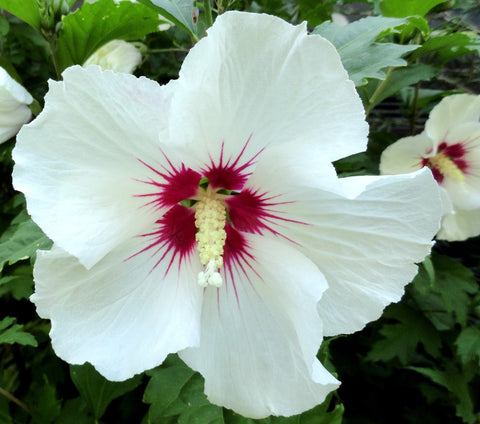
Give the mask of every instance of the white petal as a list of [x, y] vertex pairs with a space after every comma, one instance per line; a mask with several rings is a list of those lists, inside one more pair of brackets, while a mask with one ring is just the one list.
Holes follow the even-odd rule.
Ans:
[[218, 17], [214, 25], [208, 31], [208, 36], [199, 41], [186, 58], [181, 69], [175, 96], [172, 102], [172, 115], [171, 136], [194, 145], [207, 146], [203, 150], [214, 151], [224, 142], [227, 156], [236, 156], [251, 136], [246, 155], [257, 154], [264, 146], [302, 141], [321, 144], [328, 159], [333, 160], [364, 150], [366, 146], [367, 125], [364, 120], [363, 107], [354, 87], [342, 65], [336, 49], [327, 41], [318, 35], [307, 35], [305, 23], [298, 26], [293, 26], [274, 16], [236, 12], [228, 12]]
[[277, 216], [288, 218], [292, 221], [280, 221], [280, 226], [273, 228], [284, 236], [301, 246], [302, 252], [316, 263], [327, 279], [329, 287], [319, 302], [319, 312], [324, 323], [325, 335], [333, 335], [357, 331], [367, 323], [378, 318], [385, 306], [400, 299], [406, 284], [412, 280], [417, 271], [415, 263], [423, 260], [430, 250], [432, 238], [438, 230], [444, 210], [438, 186], [427, 168], [410, 174], [378, 177], [356, 177], [339, 179], [336, 187], [328, 191], [301, 187], [286, 187], [289, 191], [285, 195], [286, 201], [297, 200], [277, 206]]
[[461, 241], [480, 235], [480, 209], [466, 210], [457, 209], [455, 213], [447, 214], [442, 221], [442, 228], [438, 233], [436, 238], [440, 240], [455, 241]]
[[422, 158], [429, 157], [435, 154], [437, 146], [434, 143], [425, 133], [400, 139], [386, 148], [382, 153], [380, 161], [380, 174], [400, 174], [412, 172], [422, 168]]
[[14, 187], [25, 194], [29, 213], [46, 234], [65, 250], [78, 258], [83, 265], [90, 267], [113, 248], [132, 236], [140, 234], [154, 219], [146, 208], [140, 208], [146, 201], [133, 196], [145, 189], [146, 185], [135, 179], [146, 179], [147, 167], [139, 162], [139, 158], [149, 162], [155, 158], [164, 161], [160, 148], [159, 137], [168, 142], [165, 136], [170, 91], [168, 87], [160, 87], [155, 82], [125, 74], [118, 74], [92, 66], [87, 69], [74, 67], [65, 70], [63, 82], [50, 82], [50, 90], [46, 97], [46, 107], [35, 121], [24, 127], [18, 136], [18, 141], [13, 153], [15, 164], [13, 179]]
[[[33, 99], [26, 89], [22, 86], [9, 75], [4, 69], [0, 67], [0, 104], [4, 103], [5, 100], [12, 100], [16, 103], [28, 104], [32, 103]], [[4, 108], [0, 105], [0, 110]]]
[[201, 343], [198, 348], [190, 348], [179, 353], [181, 357], [191, 367], [201, 372], [205, 379], [205, 391], [210, 401], [231, 409], [247, 417], [260, 418], [270, 415], [283, 415], [288, 416], [299, 413], [323, 401], [328, 393], [338, 386], [338, 381], [326, 371], [316, 359], [316, 354], [322, 339], [322, 325], [316, 310], [316, 304], [326, 286], [324, 278], [315, 265], [294, 249], [283, 243], [258, 236], [248, 238], [255, 261], [252, 265], [256, 271], [248, 271], [248, 279], [239, 268], [233, 269], [236, 292], [229, 281], [219, 290], [212, 288], [206, 289], [202, 317]]
[[480, 96], [466, 94], [450, 95], [445, 98], [437, 105], [433, 108], [427, 121], [425, 126], [425, 130], [428, 135], [439, 143], [445, 139], [447, 133], [452, 126], [467, 122], [478, 122], [480, 115]]
[[32, 115], [28, 106], [33, 100], [32, 96], [3, 69], [0, 66], [0, 143], [7, 141], [19, 131], [22, 125], [29, 121]]
[[154, 269], [157, 257], [151, 257], [150, 253], [144, 252], [127, 260], [143, 247], [137, 239], [108, 254], [90, 270], [86, 270], [75, 258], [56, 246], [50, 251], [40, 251], [34, 268], [35, 292], [31, 299], [36, 304], [39, 315], [52, 321], [51, 336], [53, 347], [57, 355], [72, 364], [80, 364], [89, 361], [103, 375], [110, 380], [120, 381], [160, 364], [168, 354], [199, 343], [199, 331], [202, 291], [196, 282], [195, 264], [178, 268], [178, 263], [173, 264], [165, 277], [168, 261], [163, 261]]

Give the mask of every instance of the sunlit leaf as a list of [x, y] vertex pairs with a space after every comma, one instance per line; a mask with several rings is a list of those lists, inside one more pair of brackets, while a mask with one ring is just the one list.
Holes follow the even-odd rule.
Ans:
[[449, 0], [379, 0], [379, 6], [381, 11], [384, 16], [395, 17], [405, 17], [415, 15], [424, 16], [434, 7]]
[[122, 1], [117, 4], [112, 0], [100, 0], [94, 4], [84, 3], [82, 7], [75, 12], [66, 16], [62, 20], [62, 27], [57, 41], [56, 54], [60, 70], [75, 64], [82, 64], [99, 48], [111, 40], [118, 39], [130, 41], [142, 39], [148, 34], [157, 30], [159, 19], [157, 14], [149, 8], [141, 4], [132, 3], [128, 1]]
[[11, 13], [30, 25], [38, 31], [40, 31], [41, 23], [41, 16], [39, 6], [37, 0], [0, 0], [0, 8], [4, 9]]

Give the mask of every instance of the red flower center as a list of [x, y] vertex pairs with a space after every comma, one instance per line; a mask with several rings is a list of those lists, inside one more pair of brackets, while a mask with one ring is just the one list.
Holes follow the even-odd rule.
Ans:
[[[223, 148], [217, 161], [211, 160], [209, 164], [197, 171], [182, 164], [176, 167], [164, 156], [169, 166], [159, 170], [142, 161], [141, 162], [155, 174], [155, 178], [143, 182], [152, 186], [154, 190], [150, 193], [137, 196], [151, 199], [146, 205], [156, 208], [161, 216], [155, 223], [153, 232], [141, 235], [148, 240], [146, 247], [136, 254], [151, 251], [158, 259], [155, 266], [164, 261], [168, 261], [167, 274], [175, 262], [180, 267], [197, 250], [204, 269], [199, 275], [199, 284], [204, 285], [220, 285], [222, 280], [230, 279], [233, 283], [234, 270], [247, 275], [247, 269], [255, 272], [251, 264], [256, 259], [249, 251], [249, 245], [244, 233], [261, 234], [268, 232], [275, 235], [283, 236], [275, 227], [279, 221], [301, 223], [281, 216], [278, 207], [289, 202], [278, 201], [279, 195], [273, 195], [245, 186], [252, 169], [261, 151], [248, 160], [243, 160], [248, 141], [236, 159], [225, 160]], [[220, 272], [224, 275], [221, 281], [217, 278]]]

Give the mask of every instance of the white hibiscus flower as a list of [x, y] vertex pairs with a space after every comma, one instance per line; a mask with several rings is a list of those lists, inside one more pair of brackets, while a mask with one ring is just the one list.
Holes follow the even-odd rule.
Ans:
[[454, 209], [443, 218], [441, 231], [437, 234], [437, 238], [451, 241], [460, 241], [480, 234], [480, 96], [465, 94], [448, 96], [433, 108], [426, 123], [424, 132], [419, 135], [403, 138], [388, 147], [381, 156], [380, 170], [382, 174], [395, 174], [411, 172], [426, 167], [430, 168], [446, 199], [450, 201]]
[[5, 69], [0, 67], [0, 143], [7, 141], [17, 133], [23, 125], [31, 119], [32, 114], [28, 105], [33, 102], [33, 98], [25, 89], [25, 88], [12, 78]]
[[306, 25], [293, 26], [273, 16], [230, 12], [219, 17], [206, 36], [187, 54], [178, 79], [163, 87], [145, 78], [103, 71], [96, 67], [66, 69], [63, 82], [51, 82], [43, 113], [21, 132], [15, 152], [14, 185], [26, 195], [30, 215], [55, 242], [52, 250], [39, 252], [34, 271], [36, 290], [32, 297], [40, 316], [52, 320], [51, 338], [56, 354], [74, 365], [89, 361], [108, 379], [120, 381], [159, 364], [173, 351], [205, 377], [205, 391], [210, 401], [250, 417], [297, 414], [319, 403], [340, 384], [315, 358], [324, 335], [354, 332], [379, 316], [386, 305], [398, 300], [417, 269], [414, 263], [422, 260], [431, 248], [431, 239], [439, 228], [440, 214], [430, 210], [441, 201], [438, 190], [429, 170], [393, 177], [361, 177], [338, 179], [330, 161], [365, 149], [367, 131], [362, 104], [332, 44], [317, 35], [306, 35]]

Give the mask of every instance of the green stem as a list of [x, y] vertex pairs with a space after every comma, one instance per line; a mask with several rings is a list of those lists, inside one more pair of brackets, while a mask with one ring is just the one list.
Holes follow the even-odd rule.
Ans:
[[50, 53], [54, 67], [57, 79], [57, 80], [61, 80], [62, 78], [59, 66], [56, 57], [55, 53], [56, 47], [56, 41], [55, 36], [51, 36], [47, 38], [49, 45]]
[[385, 78], [382, 82], [376, 89], [373, 94], [370, 98], [365, 110], [367, 117], [375, 105], [376, 100], [380, 95], [388, 83], [393, 73], [395, 68], [390, 68]]
[[13, 395], [1, 387], [0, 388], [0, 394], [7, 398], [9, 400], [15, 403], [16, 404], [28, 413], [30, 414], [30, 412], [28, 406]]
[[412, 108], [412, 112], [410, 122], [410, 135], [414, 135], [415, 133], [416, 127], [416, 123], [418, 107], [418, 99], [419, 93], [420, 83], [417, 83], [415, 86], [413, 102]]
[[213, 18], [211, 4], [210, 5], [211, 0], [204, 0], [204, 9], [205, 11], [207, 28], [211, 27], [213, 24]]
[[149, 48], [148, 53], [157, 53], [174, 52], [187, 52], [190, 50], [183, 48], [165, 48], [163, 49], [150, 49]]

